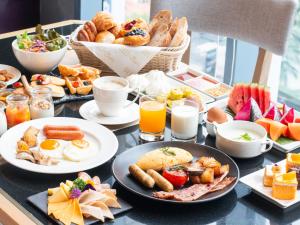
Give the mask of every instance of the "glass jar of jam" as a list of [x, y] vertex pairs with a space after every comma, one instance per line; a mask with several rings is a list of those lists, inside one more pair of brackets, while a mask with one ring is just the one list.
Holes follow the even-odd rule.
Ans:
[[54, 117], [54, 106], [52, 98], [51, 89], [47, 87], [41, 87], [37, 86], [32, 89], [31, 94], [32, 98], [30, 104], [30, 111], [31, 119], [35, 119], [49, 117]]
[[7, 96], [6, 100], [7, 104], [6, 111], [7, 122], [8, 128], [10, 128], [20, 123], [31, 120], [30, 119], [30, 112], [28, 103], [29, 99], [29, 97], [25, 95], [21, 94], [12, 94], [8, 96]]

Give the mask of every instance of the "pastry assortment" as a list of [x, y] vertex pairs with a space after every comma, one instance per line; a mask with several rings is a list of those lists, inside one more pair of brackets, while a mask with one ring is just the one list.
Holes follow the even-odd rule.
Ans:
[[140, 158], [136, 163], [129, 166], [129, 172], [134, 179], [146, 188], [153, 189], [153, 196], [156, 198], [187, 202], [196, 200], [209, 193], [221, 190], [231, 184], [237, 177], [227, 177], [230, 169], [228, 164], [223, 165], [213, 157], [203, 156], [193, 162], [193, 156], [187, 151], [183, 149], [174, 147], [164, 147], [162, 148], [153, 150], [140, 157]]
[[78, 32], [77, 37], [78, 41], [119, 44], [133, 46], [142, 46], [144, 45], [162, 47], [176, 47], [181, 45], [187, 36], [188, 25], [186, 17], [172, 20], [172, 12], [168, 10], [160, 10], [153, 18], [149, 24], [141, 18], [132, 19], [121, 24], [116, 23], [113, 18], [112, 15], [107, 12], [99, 12], [93, 17], [91, 21], [87, 21]]
[[285, 162], [285, 166], [284, 164], [278, 165], [279, 164], [269, 165], [266, 166], [263, 178], [263, 186], [272, 188], [272, 197], [277, 199], [284, 200], [293, 200], [296, 198], [300, 180], [300, 153], [288, 153]]
[[108, 219], [113, 221], [114, 217], [110, 209], [111, 208], [121, 208], [116, 195], [116, 190], [111, 188], [109, 184], [102, 183], [97, 175], [92, 178], [86, 172], [80, 172], [75, 180], [72, 181], [68, 180], [65, 182], [60, 183], [59, 187], [51, 188], [48, 189], [48, 201], [47, 205], [48, 215], [52, 216], [65, 225], [75, 224], [78, 225], [85, 225], [85, 218], [92, 218], [97, 219], [102, 222], [104, 222]]
[[17, 149], [16, 158], [29, 161], [33, 163], [50, 166], [58, 164], [61, 160], [65, 160], [73, 162], [79, 162], [90, 158], [95, 154], [97, 150], [95, 146], [87, 140], [85, 138], [85, 134], [78, 126], [45, 125], [42, 130], [42, 132], [38, 129], [32, 126], [27, 129], [24, 133], [23, 137], [17, 142]]

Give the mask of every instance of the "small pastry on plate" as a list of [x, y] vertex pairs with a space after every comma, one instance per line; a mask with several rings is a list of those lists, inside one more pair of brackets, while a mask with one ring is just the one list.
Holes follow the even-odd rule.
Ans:
[[265, 168], [264, 176], [263, 178], [263, 182], [264, 186], [268, 187], [272, 187], [274, 177], [280, 174], [281, 172], [282, 174], [282, 167], [276, 164], [272, 165], [267, 165]]
[[99, 32], [96, 37], [95, 40], [95, 42], [104, 43], [113, 43], [115, 39], [115, 37], [111, 32], [107, 31], [101, 31], [103, 32]]
[[31, 77], [31, 81], [36, 81], [37, 85], [47, 84], [51, 84], [59, 86], [64, 86], [65, 84], [65, 80], [61, 78], [53, 76], [40, 74], [36, 74]]
[[300, 168], [300, 153], [289, 153], [287, 154], [286, 163], [286, 171], [288, 171], [292, 168], [294, 167], [295, 168]]
[[297, 186], [298, 184], [295, 171], [290, 172], [286, 173], [274, 177], [272, 188], [272, 197], [283, 200], [292, 200], [296, 198], [297, 190]]

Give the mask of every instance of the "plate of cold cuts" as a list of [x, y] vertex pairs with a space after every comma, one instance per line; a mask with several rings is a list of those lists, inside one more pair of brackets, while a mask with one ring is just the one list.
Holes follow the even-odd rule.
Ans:
[[211, 201], [222, 197], [234, 189], [239, 179], [240, 173], [237, 165], [231, 158], [224, 153], [214, 148], [208, 146], [183, 142], [158, 142], [154, 143], [148, 143], [134, 147], [118, 155], [115, 159], [112, 166], [113, 174], [119, 184], [128, 190], [140, 196], [157, 201], [179, 204], [193, 204]]

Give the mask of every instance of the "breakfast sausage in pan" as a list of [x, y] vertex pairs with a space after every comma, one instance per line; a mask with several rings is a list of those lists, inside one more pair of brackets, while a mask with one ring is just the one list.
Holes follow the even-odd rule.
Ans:
[[151, 188], [153, 188], [155, 183], [154, 179], [146, 173], [139, 167], [135, 164], [133, 164], [129, 166], [129, 170], [130, 174], [134, 177], [142, 184], [146, 187]]
[[147, 170], [147, 173], [154, 179], [155, 183], [158, 187], [164, 191], [169, 192], [173, 191], [174, 189], [172, 184], [160, 174], [156, 171], [152, 169], [148, 169], [150, 170]]

